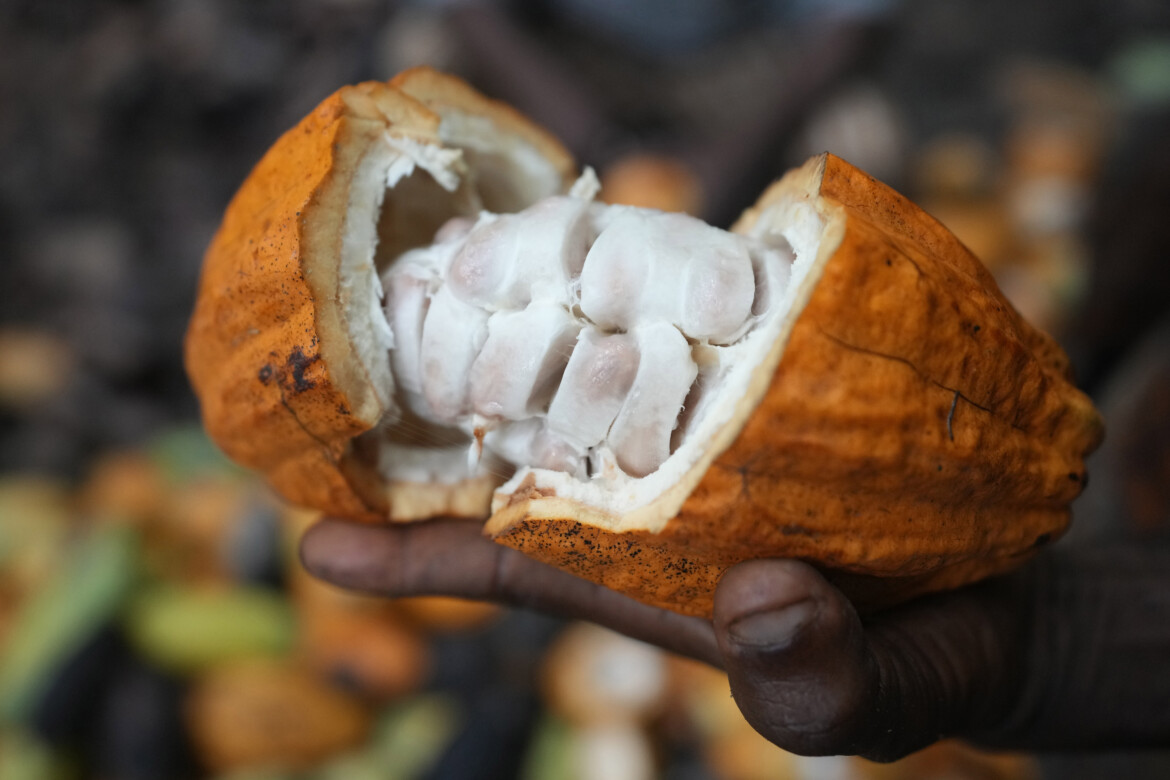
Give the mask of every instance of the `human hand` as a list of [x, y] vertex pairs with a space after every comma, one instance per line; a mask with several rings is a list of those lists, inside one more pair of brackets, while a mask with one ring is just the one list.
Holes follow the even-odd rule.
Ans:
[[729, 569], [718, 586], [712, 621], [654, 608], [536, 561], [484, 538], [476, 522], [452, 520], [393, 526], [358, 525], [326, 519], [309, 530], [302, 541], [301, 556], [309, 572], [338, 586], [386, 596], [437, 594], [486, 600], [599, 623], [622, 633], [726, 669], [736, 702], [749, 722], [766, 737], [787, 750], [808, 755], [848, 753], [890, 761], [948, 735], [971, 735], [992, 730], [1006, 717], [1020, 688], [1025, 618], [1020, 614], [1020, 578], [985, 583], [953, 594], [930, 598], [862, 620], [849, 602], [812, 567], [792, 560], [752, 560]]

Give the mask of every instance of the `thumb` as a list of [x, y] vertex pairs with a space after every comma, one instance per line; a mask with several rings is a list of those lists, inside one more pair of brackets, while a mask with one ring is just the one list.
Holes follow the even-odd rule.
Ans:
[[812, 567], [792, 560], [757, 560], [727, 570], [715, 594], [714, 619], [717, 641], [737, 704], [751, 725], [779, 746], [800, 754], [857, 754], [878, 760], [894, 760], [947, 735], [993, 730], [1005, 717], [1020, 687], [1021, 632], [1021, 583], [1005, 579], [989, 581], [953, 593], [924, 598], [869, 618], [864, 625], [850, 602]]
[[732, 567], [723, 577], [715, 594], [714, 615], [716, 634], [735, 701], [750, 724], [771, 741], [794, 753], [816, 755], [866, 752], [867, 727], [878, 692], [878, 673], [869, 650], [861, 622], [853, 606], [812, 567], [793, 560], [754, 560]]

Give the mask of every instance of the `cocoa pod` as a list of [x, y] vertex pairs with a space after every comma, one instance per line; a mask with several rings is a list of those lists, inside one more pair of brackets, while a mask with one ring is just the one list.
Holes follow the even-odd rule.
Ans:
[[[795, 557], [818, 564], [863, 609], [1004, 572], [1062, 533], [1085, 479], [1084, 457], [1102, 437], [1101, 418], [1071, 380], [1068, 361], [1057, 344], [1019, 317], [980, 262], [945, 228], [904, 197], [830, 153], [814, 158], [770, 187], [732, 228], [751, 260], [755, 292], [744, 332], [730, 330], [746, 306], [742, 272], [694, 286], [706, 325], [688, 336], [698, 373], [663, 451], [623, 461], [619, 447], [555, 441], [556, 394], [547, 416], [501, 428], [473, 413], [466, 385], [484, 331], [480, 314], [464, 317], [469, 329], [441, 339], [453, 362], [436, 357], [399, 390], [394, 373], [395, 317], [382, 315], [380, 274], [406, 252], [441, 242], [430, 261], [441, 282], [478, 212], [516, 213], [560, 195], [589, 200], [595, 188], [588, 174], [572, 187], [573, 160], [556, 141], [509, 108], [482, 97], [460, 80], [418, 68], [389, 81], [342, 88], [278, 141], [241, 186], [208, 252], [186, 344], [186, 362], [209, 432], [232, 458], [263, 473], [288, 500], [352, 518], [406, 520], [448, 515], [487, 519], [485, 531], [498, 542], [647, 602], [690, 614], [709, 615], [713, 588], [726, 567], [750, 557]], [[579, 306], [581, 276], [563, 280], [568, 232], [540, 289], [592, 328]], [[493, 306], [528, 305], [515, 271], [482, 264]], [[719, 289], [735, 291], [734, 318], [707, 299]], [[508, 453], [532, 452], [533, 463], [510, 462], [492, 451], [492, 441], [506, 442]], [[619, 220], [589, 207], [595, 235]], [[407, 398], [414, 382], [430, 406], [417, 410]], [[715, 242], [671, 241], [698, 253]], [[441, 285], [429, 300], [440, 303], [448, 288]]]

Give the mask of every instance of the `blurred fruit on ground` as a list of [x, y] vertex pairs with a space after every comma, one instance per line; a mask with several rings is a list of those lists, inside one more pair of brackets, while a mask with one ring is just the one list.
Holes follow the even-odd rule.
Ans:
[[1015, 240], [1006, 206], [998, 196], [1000, 165], [998, 155], [987, 142], [980, 137], [969, 133], [948, 133], [932, 139], [918, 151], [912, 176], [914, 189], [924, 210], [948, 227], [994, 274], [1012, 260]]
[[311, 767], [339, 752], [356, 747], [366, 738], [370, 725], [370, 711], [356, 699], [300, 667], [286, 662], [248, 661], [217, 667], [196, 679], [186, 707], [187, 722], [201, 758], [212, 770], [223, 771], [248, 767], [273, 767], [295, 769]]
[[78, 492], [78, 508], [82, 513], [99, 519], [146, 524], [156, 522], [164, 512], [169, 496], [160, 467], [148, 454], [135, 450], [105, 453], [95, 458]]
[[383, 701], [395, 699], [421, 687], [427, 679], [430, 659], [425, 640], [415, 631], [388, 615], [373, 615], [337, 610], [317, 612], [303, 616], [299, 646], [308, 666], [323, 678], [372, 700]]
[[148, 524], [144, 529], [150, 540], [148, 548], [148, 568], [156, 576], [174, 581], [221, 583], [232, 580], [227, 551], [232, 531], [236, 527], [250, 499], [248, 487], [236, 479], [210, 475], [169, 488], [162, 515], [157, 522]]
[[574, 735], [571, 757], [577, 780], [653, 780], [657, 775], [655, 749], [649, 737], [644, 731], [619, 722], [610, 724], [596, 724], [578, 729]]
[[544, 700], [554, 714], [575, 726], [588, 727], [605, 724], [638, 726], [648, 721], [663, 707], [667, 688], [665, 653], [659, 649], [592, 624], [577, 622], [564, 631], [550, 648], [545, 658], [542, 673]]
[[904, 168], [907, 151], [907, 137], [906, 122], [899, 108], [886, 92], [863, 76], [818, 101], [800, 131], [794, 148], [799, 157], [805, 158], [829, 151], [882, 181], [890, 181], [897, 178]]
[[[523, 777], [527, 780], [821, 778], [1030, 780], [1031, 759], [992, 758], [951, 745], [883, 768], [850, 759], [802, 759], [786, 753], [760, 737], [739, 715], [723, 674], [587, 623], [562, 624], [539, 616], [456, 599], [426, 597], [392, 601], [344, 591], [310, 578], [296, 557], [296, 541], [317, 516], [278, 505], [258, 485], [224, 462], [197, 430], [179, 429], [142, 448], [101, 455], [73, 491], [65, 482], [28, 475], [0, 479], [0, 692], [1, 739], [20, 741], [10, 754], [30, 780], [74, 778], [82, 765], [119, 780], [172, 780], [217, 774], [237, 780], [331, 780]], [[83, 756], [81, 765], [60, 757]]]
[[618, 159], [605, 168], [601, 175], [601, 199], [607, 203], [649, 208], [672, 212], [683, 212], [694, 216], [702, 213], [703, 203], [702, 186], [696, 174], [681, 160], [669, 156], [647, 153], [636, 153]]
[[403, 615], [406, 620], [428, 631], [446, 633], [455, 633], [479, 630], [500, 616], [501, 608], [492, 604], [453, 597], [435, 596], [421, 596], [397, 599], [394, 603], [395, 609]]
[[0, 407], [23, 409], [42, 404], [60, 394], [66, 385], [76, 360], [68, 342], [42, 331], [6, 327], [0, 329]]
[[1118, 115], [1118, 106], [1107, 83], [1099, 76], [1080, 68], [1038, 63], [1020, 63], [1006, 73], [1001, 88], [1011, 121], [1003, 142], [1004, 170], [1000, 198], [1007, 207], [1019, 243], [1015, 264], [998, 278], [1010, 300], [1033, 322], [1058, 337], [1066, 331], [1071, 316], [1088, 292], [1090, 261], [1085, 228]]
[[[309, 666], [325, 677], [371, 700], [384, 701], [399, 697], [422, 686], [430, 675], [430, 649], [418, 625], [400, 613], [396, 604], [384, 599], [348, 592], [312, 578], [291, 553], [286, 559], [289, 590], [299, 623], [298, 650]], [[295, 549], [293, 537], [317, 519], [313, 514], [291, 516], [292, 532], [288, 541], [289, 550]]]
[[948, 132], [924, 142], [912, 159], [912, 194], [925, 210], [954, 232], [990, 269], [1007, 298], [1031, 323], [1060, 338], [1088, 292], [1090, 264], [1085, 232], [1086, 222], [1116, 117], [1116, 106], [1101, 78], [1079, 68], [1022, 62], [1006, 70], [998, 91], [1008, 127], [995, 145], [983, 134]]

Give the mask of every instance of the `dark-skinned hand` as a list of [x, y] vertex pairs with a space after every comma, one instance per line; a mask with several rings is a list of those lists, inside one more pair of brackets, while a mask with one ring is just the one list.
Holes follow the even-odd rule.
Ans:
[[[1151, 744], [1165, 738], [1169, 684], [1134, 679], [1132, 645], [1100, 669], [1086, 668], [1110, 649], [1114, 599], [1128, 603], [1166, 579], [1168, 555], [1127, 549], [1069, 566], [1039, 561], [1012, 575], [861, 618], [846, 598], [810, 565], [790, 560], [754, 560], [729, 568], [717, 588], [712, 621], [657, 609], [555, 569], [483, 538], [478, 522], [447, 520], [397, 526], [361, 525], [325, 519], [305, 533], [301, 557], [310, 573], [342, 587], [389, 597], [432, 594], [491, 601], [592, 622], [726, 670], [736, 702], [747, 719], [762, 735], [787, 750], [807, 755], [856, 754], [879, 760], [893, 760], [946, 736], [963, 736], [1004, 748]], [[1136, 647], [1139, 656], [1157, 658], [1158, 682], [1170, 678], [1170, 600], [1162, 598], [1145, 617], [1164, 624]], [[1111, 684], [1105, 695], [1093, 686]]]

